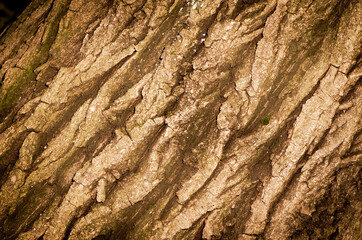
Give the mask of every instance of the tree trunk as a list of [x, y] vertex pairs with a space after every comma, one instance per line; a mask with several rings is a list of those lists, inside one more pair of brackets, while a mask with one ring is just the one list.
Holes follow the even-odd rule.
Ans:
[[0, 194], [0, 239], [306, 239], [362, 239], [361, 163], [362, 159], [362, 138], [361, 33], [362, 3], [358, 0], [162, 0], [34, 0], [13, 24], [1, 34], [0, 154], [1, 189]]

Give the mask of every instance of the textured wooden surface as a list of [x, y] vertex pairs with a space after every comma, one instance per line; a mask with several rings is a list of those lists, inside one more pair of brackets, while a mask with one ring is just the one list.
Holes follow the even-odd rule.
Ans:
[[235, 0], [123, 1], [56, 0], [52, 1], [34, 1], [0, 40], [1, 89], [0, 94], [0, 167], [2, 175], [0, 197], [0, 235], [2, 239], [165, 239], [331, 239], [361, 239], [361, 230], [362, 89], [361, 84], [361, 2], [356, 0], [346, 1], [331, 0], [327, 1], [241, 1]]

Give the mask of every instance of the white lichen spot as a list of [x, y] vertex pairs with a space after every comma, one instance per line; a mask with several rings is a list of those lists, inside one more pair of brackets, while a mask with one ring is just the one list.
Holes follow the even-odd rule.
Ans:
[[121, 149], [120, 152], [121, 155], [123, 155], [126, 150], [125, 149]]
[[16, 175], [13, 175], [11, 178], [11, 182], [14, 183], [15, 183], [17, 179]]
[[202, 38], [201, 41], [201, 43], [205, 42], [205, 38]]

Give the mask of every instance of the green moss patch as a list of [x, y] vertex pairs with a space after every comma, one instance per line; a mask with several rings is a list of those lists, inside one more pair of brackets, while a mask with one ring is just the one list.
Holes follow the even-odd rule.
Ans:
[[260, 120], [260, 123], [263, 125], [268, 125], [270, 121], [271, 117], [271, 115], [268, 115], [264, 117]]
[[49, 24], [46, 32], [47, 32], [43, 42], [39, 44], [23, 66], [19, 70], [19, 72], [15, 72], [10, 78], [15, 80], [12, 84], [5, 89], [2, 89], [0, 93], [0, 121], [4, 119], [12, 110], [20, 98], [31, 85], [31, 83], [35, 80], [36, 76], [34, 70], [40, 66], [47, 61], [49, 55], [49, 51], [56, 37], [60, 20], [64, 13], [66, 9], [66, 5], [62, 5], [58, 10], [56, 15]]

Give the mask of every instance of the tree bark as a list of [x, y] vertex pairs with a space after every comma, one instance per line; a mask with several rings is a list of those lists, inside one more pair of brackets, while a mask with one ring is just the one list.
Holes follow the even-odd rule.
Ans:
[[357, 0], [166, 0], [162, 1], [146, 0], [34, 0], [14, 23], [1, 34], [0, 43], [1, 86], [0, 103], [0, 170], [1, 174], [0, 209], [0, 239], [362, 239], [361, 163], [362, 159], [362, 139], [361, 34], [362, 2]]

